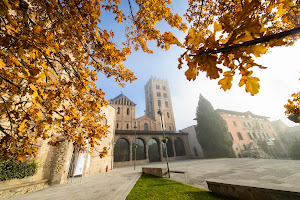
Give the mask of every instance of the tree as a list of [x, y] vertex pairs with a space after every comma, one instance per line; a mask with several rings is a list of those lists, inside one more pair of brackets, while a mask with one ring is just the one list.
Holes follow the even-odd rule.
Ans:
[[290, 116], [288, 118], [292, 121], [296, 123], [300, 123], [300, 92], [292, 94], [292, 100], [289, 99], [287, 104], [284, 106], [286, 109], [285, 114]]
[[[115, 81], [121, 86], [136, 79], [132, 72], [126, 68], [122, 63], [131, 52], [132, 46], [135, 50], [141, 49], [145, 52], [151, 53], [147, 46], [147, 42], [152, 40], [156, 41], [158, 46], [164, 49], [168, 49], [171, 43], [179, 43], [170, 31], [162, 34], [154, 25], [160, 21], [166, 21], [170, 26], [183, 31], [187, 28], [181, 21], [181, 17], [172, 13], [169, 7], [170, 1], [161, 0], [141, 1], [135, 1], [138, 11], [133, 15], [130, 0], [126, 4], [132, 11], [127, 15], [119, 8], [121, 0], [101, 0], [97, 1], [87, 0], [10, 0], [0, 0], [0, 19], [1, 23], [0, 32], [0, 104], [0, 157], [6, 160], [14, 156], [21, 161], [28, 157], [36, 155], [39, 141], [46, 140], [53, 145], [57, 145], [63, 141], [69, 141], [80, 151], [93, 149], [95, 145], [100, 145], [101, 140], [108, 134], [108, 126], [102, 123], [105, 117], [102, 111], [103, 107], [108, 105], [102, 90], [97, 88], [94, 82], [97, 78], [97, 73], [101, 72], [107, 77], [115, 77]], [[114, 42], [114, 33], [110, 30], [99, 26], [103, 12], [109, 12], [113, 14], [117, 22], [121, 23], [126, 20], [130, 22], [124, 33], [126, 40], [121, 45]], [[107, 150], [104, 146], [99, 156], [105, 156]]]
[[294, 159], [300, 160], [300, 141], [299, 139], [295, 139], [291, 147], [291, 158]]
[[[268, 0], [264, 1], [254, 0], [218, 0], [214, 1], [200, 0], [190, 0], [188, 9], [186, 15], [187, 20], [192, 26], [189, 30], [184, 43], [186, 50], [179, 59], [179, 64], [178, 68], [181, 69], [184, 59], [187, 63], [189, 69], [184, 73], [189, 80], [195, 80], [200, 72], [206, 72], [206, 76], [211, 79], [219, 79], [218, 85], [225, 91], [231, 88], [232, 82], [234, 76], [241, 76], [239, 86], [245, 86], [246, 91], [254, 95], [258, 93], [260, 88], [259, 82], [259, 78], [254, 76], [253, 68], [257, 67], [263, 70], [265, 67], [255, 62], [254, 57], [259, 57], [264, 54], [271, 48], [281, 46], [287, 46], [291, 45], [299, 38], [300, 26], [300, 0]], [[298, 114], [300, 121], [299, 108], [300, 101], [299, 93], [293, 95], [294, 101], [289, 100], [286, 106], [287, 114]]]
[[221, 117], [219, 113], [215, 111], [211, 103], [207, 100], [200, 94], [200, 96], [196, 113], [197, 123], [196, 131], [197, 133], [197, 138], [200, 144], [203, 149], [205, 157], [209, 158], [224, 157], [233, 157], [234, 153], [232, 147], [233, 143], [228, 133], [228, 129], [225, 120]]
[[[152, 53], [147, 45], [149, 41], [156, 41], [158, 47], [167, 50], [173, 44], [187, 49], [179, 59], [179, 69], [186, 60], [189, 68], [185, 74], [189, 80], [195, 80], [200, 71], [206, 72], [209, 78], [218, 79], [222, 89], [230, 89], [233, 75], [241, 74], [240, 86], [246, 85], [246, 91], [254, 95], [259, 91], [259, 78], [252, 76], [254, 66], [265, 68], [254, 62], [253, 55], [257, 57], [263, 55], [271, 47], [291, 45], [298, 37], [300, 0], [243, 0], [239, 1], [225, 0], [208, 1], [204, 0], [189, 0], [189, 7], [185, 16], [192, 27], [190, 28], [183, 44], [170, 32], [161, 33], [156, 27], [157, 22], [164, 21], [172, 27], [184, 32], [188, 28], [178, 14], [173, 14], [170, 7], [171, 0], [124, 0], [123, 4], [129, 8], [127, 14], [120, 8], [121, 0], [46, 0], [0, 0], [0, 76], [1, 94], [0, 123], [1, 141], [0, 156], [5, 159], [16, 157], [21, 160], [37, 153], [37, 139], [48, 139], [53, 146], [64, 140], [71, 141], [78, 150], [86, 149], [86, 142], [91, 149], [109, 132], [102, 122], [105, 117], [101, 110], [108, 104], [101, 89], [96, 88], [94, 82], [97, 78], [97, 73], [102, 73], [107, 77], [114, 77], [116, 82], [121, 86], [136, 79], [132, 72], [122, 64], [131, 53], [131, 49]], [[118, 23], [129, 22], [124, 33], [126, 40], [117, 44], [112, 30], [99, 26], [104, 12], [111, 12]], [[103, 149], [101, 156], [105, 155], [106, 149]]]

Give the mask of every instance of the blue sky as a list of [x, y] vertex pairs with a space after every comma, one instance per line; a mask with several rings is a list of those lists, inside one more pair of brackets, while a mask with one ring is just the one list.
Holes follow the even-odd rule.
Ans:
[[[132, 83], [126, 83], [125, 88], [120, 88], [113, 78], [108, 79], [100, 74], [96, 83], [97, 87], [101, 88], [106, 94], [106, 99], [111, 99], [122, 93], [136, 103], [136, 117], [140, 117], [144, 114], [145, 106], [144, 87], [151, 76], [168, 80], [171, 92], [173, 106], [176, 124], [178, 130], [196, 124], [194, 120], [199, 97], [200, 93], [211, 102], [215, 109], [219, 108], [243, 112], [250, 111], [258, 115], [269, 116], [271, 121], [273, 120], [282, 119], [287, 125], [292, 126], [296, 124], [286, 119], [283, 106], [292, 93], [299, 91], [300, 87], [300, 62], [299, 58], [300, 40], [291, 47], [281, 47], [272, 49], [265, 55], [257, 59], [259, 63], [269, 68], [264, 70], [254, 68], [254, 75], [260, 78], [261, 88], [259, 94], [252, 96], [248, 93], [246, 93], [244, 87], [238, 87], [239, 77], [235, 77], [231, 91], [222, 91], [216, 80], [208, 80], [203, 73], [194, 81], [188, 81], [184, 74], [187, 66], [180, 70], [177, 69], [178, 62], [177, 59], [184, 50], [175, 46], [166, 51], [156, 48], [154, 43], [150, 44], [151, 49], [154, 50], [154, 54], [147, 54], [141, 51], [131, 53], [124, 65], [135, 73], [137, 80]], [[113, 21], [108, 13], [105, 15], [100, 26], [111, 28], [115, 33], [115, 37], [118, 41], [123, 39], [123, 27]], [[184, 1], [177, 1], [172, 6], [173, 12], [183, 12], [187, 6]], [[163, 31], [172, 30], [164, 22], [157, 25]], [[174, 34], [182, 40], [186, 33], [181, 33], [176, 30]], [[128, 4], [125, 4], [123, 8], [126, 12]]]

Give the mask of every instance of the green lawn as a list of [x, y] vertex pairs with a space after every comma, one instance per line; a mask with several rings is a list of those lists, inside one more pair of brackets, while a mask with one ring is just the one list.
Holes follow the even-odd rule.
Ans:
[[140, 179], [139, 179], [130, 193], [125, 200], [141, 200], [146, 199], [167, 200], [165, 199], [174, 200], [184, 200], [190, 199], [213, 200], [229, 200], [226, 198], [217, 196], [208, 191], [203, 190], [198, 188], [170, 180], [149, 175], [143, 174]]

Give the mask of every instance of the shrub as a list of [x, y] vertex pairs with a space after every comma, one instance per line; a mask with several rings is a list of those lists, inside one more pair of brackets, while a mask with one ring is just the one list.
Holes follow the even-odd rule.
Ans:
[[0, 181], [2, 181], [14, 179], [21, 179], [28, 176], [33, 176], [35, 173], [37, 168], [37, 164], [34, 162], [27, 164], [26, 163], [17, 161], [15, 158], [14, 158], [7, 161], [4, 161], [0, 160]]

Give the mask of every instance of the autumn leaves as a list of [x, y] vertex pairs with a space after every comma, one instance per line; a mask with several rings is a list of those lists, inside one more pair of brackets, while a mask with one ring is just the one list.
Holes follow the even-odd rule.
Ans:
[[234, 75], [240, 74], [241, 78], [239, 84], [240, 87], [245, 85], [246, 91], [254, 95], [260, 91], [259, 78], [253, 76], [253, 67], [265, 68], [254, 61], [254, 57], [259, 57], [267, 52], [268, 49], [272, 47], [286, 45], [293, 43], [293, 38], [277, 37], [277, 33], [295, 28], [300, 25], [291, 22], [297, 16], [294, 14], [299, 13], [299, 2], [290, 0], [270, 1], [247, 0], [243, 1], [200, 1], [195, 0], [190, 2], [190, 7], [188, 11], [188, 21], [194, 25], [190, 28], [184, 44], [187, 50], [179, 59], [179, 67], [180, 69], [184, 59], [187, 63], [189, 68], [185, 73], [188, 80], [195, 80], [200, 71], [205, 72], [207, 77], [211, 79], [217, 79], [223, 76], [218, 83], [221, 87], [225, 91], [231, 88]]
[[[167, 50], [174, 44], [187, 50], [179, 57], [179, 70], [186, 61], [188, 68], [185, 74], [188, 80], [194, 80], [203, 71], [209, 79], [219, 79], [218, 83], [224, 91], [231, 88], [234, 76], [241, 76], [239, 86], [244, 86], [252, 96], [259, 92], [259, 79], [253, 75], [253, 67], [265, 68], [254, 61], [254, 57], [259, 57], [272, 47], [292, 44], [298, 38], [291, 35], [299, 32], [299, 1], [287, 0], [244, 0], [240, 1], [226, 0], [209, 1], [205, 0], [188, 0], [189, 6], [185, 16], [191, 26], [183, 44], [170, 32], [161, 33], [155, 24], [164, 20], [169, 26], [184, 32], [187, 26], [179, 15], [172, 12], [169, 0], [131, 0], [127, 1], [113, 0], [86, 1], [78, 0], [59, 1], [53, 0], [8, 1], [2, 0], [0, 4], [0, 74], [1, 96], [0, 123], [1, 141], [0, 156], [5, 159], [16, 157], [21, 160], [36, 154], [38, 141], [45, 140], [56, 146], [63, 140], [72, 142], [75, 147], [83, 151], [88, 144], [91, 150], [109, 133], [108, 126], [102, 123], [105, 117], [102, 107], [108, 104], [101, 89], [96, 87], [97, 73], [102, 73], [107, 77], [114, 77], [116, 82], [121, 86], [136, 79], [133, 73], [122, 64], [133, 49], [153, 53], [147, 46], [149, 41], [156, 41], [158, 47]], [[104, 11], [112, 13], [116, 22], [121, 23], [129, 19], [129, 24], [125, 29], [124, 35], [126, 39], [120, 44], [116, 44], [114, 34], [110, 27], [99, 26]], [[127, 6], [129, 2], [130, 8], [127, 14], [120, 8], [121, 3]], [[289, 109], [297, 109], [293, 106], [291, 100]], [[295, 94], [296, 103], [300, 94]], [[102, 153], [107, 151], [104, 147]]]

